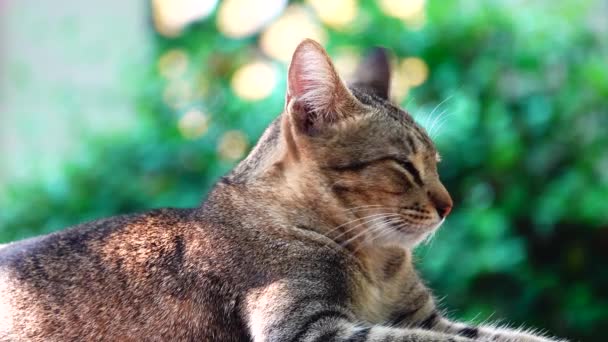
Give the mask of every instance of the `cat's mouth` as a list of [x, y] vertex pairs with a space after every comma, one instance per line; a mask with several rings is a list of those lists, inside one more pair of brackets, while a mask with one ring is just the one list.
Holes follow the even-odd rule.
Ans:
[[409, 247], [413, 247], [432, 236], [435, 231], [445, 222], [445, 217], [432, 223], [416, 223], [403, 220], [392, 220], [386, 221], [387, 227], [388, 228], [394, 231], [394, 234], [385, 234], [384, 238], [379, 239], [379, 243], [384, 243], [393, 244], [397, 243]]
[[432, 223], [416, 223], [403, 220], [390, 220], [387, 222], [390, 227], [399, 232], [410, 234], [417, 232], [420, 233], [426, 232], [433, 231], [437, 229], [442, 225], [445, 220], [445, 218]]
[[344, 228], [342, 232], [337, 234], [336, 239], [340, 239], [342, 245], [347, 245], [356, 240], [363, 241], [364, 244], [379, 245], [398, 245], [409, 248], [414, 247], [425, 239], [429, 239], [445, 220], [444, 218], [408, 213], [376, 213], [361, 217], [338, 226], [332, 231], [339, 232], [338, 228], [344, 227], [349, 224], [353, 224], [353, 226]]

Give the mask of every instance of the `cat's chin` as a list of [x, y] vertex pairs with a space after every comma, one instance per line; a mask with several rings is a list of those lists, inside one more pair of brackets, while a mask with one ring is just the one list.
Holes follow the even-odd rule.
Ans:
[[399, 246], [403, 248], [413, 249], [421, 243], [432, 237], [433, 233], [442, 225], [445, 219], [442, 219], [436, 223], [426, 227], [413, 229], [409, 232], [407, 228], [396, 229], [392, 229], [381, 236], [381, 237], [374, 239], [373, 244], [380, 246]]
[[425, 240], [430, 233], [416, 234], [408, 234], [400, 232], [394, 232], [389, 236], [385, 238], [379, 239], [374, 240], [373, 244], [377, 246], [383, 246], [381, 247], [392, 246], [398, 246], [402, 248], [413, 249], [423, 241]]

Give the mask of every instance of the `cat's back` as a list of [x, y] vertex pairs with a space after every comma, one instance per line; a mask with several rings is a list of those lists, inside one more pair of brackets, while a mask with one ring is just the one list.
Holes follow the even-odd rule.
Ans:
[[0, 245], [0, 265], [5, 268], [18, 268], [24, 270], [33, 271], [33, 267], [37, 260], [42, 264], [71, 260], [94, 259], [104, 253], [111, 246], [119, 251], [121, 245], [119, 241], [126, 242], [135, 238], [142, 242], [150, 239], [162, 229], [168, 234], [175, 233], [175, 224], [182, 221], [189, 216], [191, 210], [166, 208], [142, 213], [116, 216], [87, 222], [49, 234]]
[[[214, 326], [234, 326], [233, 331], [242, 330], [234, 307], [236, 295], [231, 279], [223, 271], [231, 267], [231, 262], [216, 250], [230, 251], [236, 242], [221, 236], [222, 230], [194, 215], [195, 210], [183, 209], [160, 209], [141, 214], [121, 216], [90, 222], [59, 232], [10, 244], [0, 247], [0, 340], [87, 340], [92, 339], [115, 340], [142, 340], [143, 336], [154, 337], [159, 340], [188, 340], [192, 338], [206, 339], [204, 333], [222, 333], [213, 331]], [[240, 340], [238, 333], [226, 340]], [[202, 325], [211, 328], [203, 332]], [[225, 243], [221, 249], [217, 242]]]

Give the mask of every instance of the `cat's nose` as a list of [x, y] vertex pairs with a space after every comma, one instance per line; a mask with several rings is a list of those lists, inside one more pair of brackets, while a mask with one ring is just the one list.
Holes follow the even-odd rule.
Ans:
[[448, 192], [442, 186], [441, 190], [433, 192], [428, 192], [429, 198], [436, 210], [438, 214], [441, 218], [445, 218], [450, 212], [452, 210], [453, 204], [452, 200]]
[[446, 217], [450, 212], [452, 208], [452, 206], [451, 204], [447, 204], [444, 203], [440, 204], [435, 204], [435, 207], [437, 211], [439, 216], [442, 218]]

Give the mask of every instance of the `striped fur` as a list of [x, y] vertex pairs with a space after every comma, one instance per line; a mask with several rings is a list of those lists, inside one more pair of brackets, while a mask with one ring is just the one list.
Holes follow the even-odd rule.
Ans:
[[363, 65], [365, 74], [349, 88], [338, 76], [327, 54], [317, 43], [307, 40], [297, 48], [290, 70], [285, 112], [271, 124], [249, 156], [218, 182], [202, 206], [192, 209], [167, 209], [95, 221], [43, 237], [13, 243], [0, 249], [0, 341], [295, 341], [379, 341], [511, 341], [546, 342], [552, 340], [522, 331], [449, 322], [437, 309], [432, 295], [413, 269], [411, 249], [439, 227], [453, 205], [437, 174], [437, 150], [423, 129], [407, 113], [387, 101], [389, 79], [386, 53], [376, 51]]

